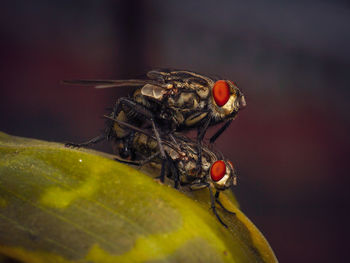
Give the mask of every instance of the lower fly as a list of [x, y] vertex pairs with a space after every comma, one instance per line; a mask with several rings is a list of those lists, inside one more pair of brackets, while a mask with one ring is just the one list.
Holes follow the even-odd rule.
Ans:
[[[174, 187], [179, 189], [179, 186], [188, 186], [192, 190], [197, 190], [205, 188], [209, 189], [212, 210], [219, 221], [226, 227], [227, 226], [218, 215], [215, 204], [217, 203], [228, 213], [234, 214], [223, 206], [219, 199], [220, 192], [230, 188], [237, 183], [237, 176], [233, 164], [221, 154], [210, 150], [207, 146], [202, 145], [202, 153], [201, 172], [198, 174], [197, 165], [198, 157], [197, 146], [197, 142], [176, 133], [160, 136], [160, 141], [163, 146], [166, 158], [164, 162], [160, 157], [160, 153], [156, 137], [150, 131], [135, 126], [129, 123], [125, 122], [106, 116], [105, 117], [114, 121], [120, 129], [129, 130], [129, 136], [121, 142], [117, 138], [115, 146], [120, 154], [125, 150], [132, 151], [132, 160], [122, 159], [116, 159], [119, 161], [131, 164], [142, 165], [150, 162], [161, 164], [161, 171], [160, 178], [167, 177], [174, 182]], [[124, 143], [128, 140], [128, 144]]]

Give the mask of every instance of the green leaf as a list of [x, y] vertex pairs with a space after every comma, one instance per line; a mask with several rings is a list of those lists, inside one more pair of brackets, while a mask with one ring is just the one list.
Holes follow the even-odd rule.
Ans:
[[23, 262], [39, 263], [44, 262], [269, 262], [277, 262], [273, 252], [262, 234], [239, 209], [232, 194], [228, 193], [220, 196], [223, 205], [237, 214], [231, 215], [218, 208], [219, 213], [229, 228], [222, 227], [211, 211], [208, 189], [183, 193], [160, 183], [139, 170], [110, 159], [109, 155], [89, 150], [78, 150], [66, 148], [61, 144], [15, 137], [0, 133], [0, 257], [13, 259]]

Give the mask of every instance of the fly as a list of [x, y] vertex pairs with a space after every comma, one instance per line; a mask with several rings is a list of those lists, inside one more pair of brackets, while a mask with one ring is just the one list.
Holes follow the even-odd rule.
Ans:
[[[165, 176], [166, 171], [168, 171], [166, 176], [174, 182], [174, 187], [179, 189], [179, 186], [189, 186], [191, 190], [196, 190], [204, 188], [208, 188], [210, 193], [211, 205], [213, 212], [222, 225], [227, 226], [218, 215], [215, 204], [218, 203], [227, 213], [235, 214], [226, 209], [218, 199], [220, 192], [232, 187], [237, 184], [237, 176], [233, 164], [222, 155], [212, 151], [206, 146], [202, 144], [202, 153], [201, 172], [197, 174], [197, 163], [198, 159], [197, 144], [188, 138], [175, 133], [167, 136], [161, 136], [161, 142], [164, 148], [166, 159], [165, 163], [162, 162], [156, 138], [152, 133], [128, 123], [114, 119], [108, 116], [104, 116], [118, 123], [120, 127], [130, 130], [131, 142], [133, 146], [132, 148], [135, 152], [133, 160], [117, 159], [119, 161], [130, 164], [142, 165], [148, 162], [161, 163], [161, 177]], [[118, 140], [116, 140], [116, 147], [124, 147], [123, 144], [118, 144]]]
[[[159, 125], [163, 131], [170, 133], [176, 131], [182, 131], [192, 129], [197, 129], [197, 136], [198, 162], [197, 166], [200, 171], [200, 166], [202, 150], [201, 143], [209, 126], [224, 122], [224, 124], [210, 139], [210, 143], [214, 143], [217, 138], [225, 131], [240, 110], [246, 106], [245, 97], [234, 82], [229, 80], [223, 80], [216, 77], [210, 77], [190, 71], [182, 70], [161, 69], [157, 70], [152, 70], [147, 73], [147, 79], [111, 80], [76, 80], [64, 81], [65, 84], [94, 86], [98, 88], [131, 87], [137, 87], [131, 97], [120, 98], [117, 102], [110, 117], [126, 122], [135, 124], [139, 126], [145, 125], [145, 118], [152, 127], [154, 133], [161, 153], [161, 157], [165, 160], [165, 155], [163, 147], [160, 143], [159, 132]], [[106, 139], [108, 140], [115, 136], [120, 139], [127, 136], [122, 129], [118, 128], [114, 121], [107, 125], [106, 132], [82, 144], [68, 144], [72, 146], [86, 146]]]

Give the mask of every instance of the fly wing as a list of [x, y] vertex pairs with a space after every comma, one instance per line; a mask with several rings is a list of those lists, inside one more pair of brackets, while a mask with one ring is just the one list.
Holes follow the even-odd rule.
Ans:
[[105, 88], [124, 87], [134, 87], [146, 85], [146, 84], [161, 85], [163, 85], [153, 80], [146, 80], [131, 79], [127, 80], [64, 80], [63, 83], [64, 84], [82, 86], [93, 86], [96, 88]]
[[160, 69], [154, 69], [148, 72], [147, 73], [147, 77], [150, 79], [156, 80], [160, 82], [165, 82], [170, 74], [172, 70], [173, 69], [158, 68]]
[[217, 78], [211, 78], [211, 76], [206, 76], [192, 71], [175, 69], [168, 68], [166, 69], [162, 68], [160, 69], [155, 69], [148, 72], [147, 75], [148, 78], [166, 82], [170, 80], [181, 80], [185, 82], [185, 81], [189, 80], [201, 83], [205, 83], [204, 85], [212, 82]]
[[210, 76], [206, 76], [192, 71], [172, 69], [155, 69], [148, 72], [147, 77], [160, 83], [166, 84], [173, 84], [174, 87], [187, 89], [195, 91], [201, 99], [206, 99], [210, 91], [210, 87], [214, 85], [216, 78], [211, 78]]

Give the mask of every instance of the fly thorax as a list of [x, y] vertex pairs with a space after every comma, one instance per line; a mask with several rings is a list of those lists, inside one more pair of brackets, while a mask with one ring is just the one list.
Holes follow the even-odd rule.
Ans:
[[187, 176], [195, 177], [197, 173], [196, 164], [197, 163], [192, 160], [188, 160], [190, 161], [184, 162], [184, 169], [186, 172]]
[[203, 156], [202, 159], [202, 169], [205, 174], [207, 174], [209, 170], [211, 165], [210, 160], [209, 162], [207, 158]]
[[203, 100], [207, 99], [209, 95], [210, 91], [209, 87], [207, 86], [203, 86], [197, 89], [196, 90], [197, 95]]
[[175, 100], [174, 97], [171, 96], [166, 99], [168, 100], [166, 100], [169, 107], [174, 107], [176, 103], [175, 104]]
[[207, 102], [202, 100], [202, 102], [201, 100], [198, 106], [198, 109], [201, 110], [207, 107]]
[[197, 106], [199, 102], [199, 98], [197, 97], [196, 93], [192, 92], [181, 92], [177, 98], [174, 105], [175, 107], [180, 108], [195, 109], [194, 106]]
[[178, 152], [173, 149], [172, 147], [164, 146], [164, 149], [172, 160], [177, 160], [181, 158], [181, 157]]
[[160, 118], [165, 120], [169, 120], [177, 125], [179, 125], [183, 123], [184, 121], [184, 117], [182, 113], [177, 109], [173, 108], [172, 111], [161, 111], [161, 114], [159, 116]]
[[182, 113], [178, 111], [175, 111], [173, 116], [171, 118], [177, 125], [182, 124], [184, 121], [184, 117]]
[[197, 151], [193, 152], [195, 151], [188, 150], [187, 152], [187, 156], [189, 160], [193, 160], [193, 161], [197, 162], [198, 158], [198, 154]]
[[214, 85], [214, 82], [212, 80], [208, 79], [205, 80], [204, 79], [202, 83], [197, 83], [192, 87], [195, 89], [196, 93], [202, 101], [203, 100], [207, 100], [208, 97], [210, 93], [210, 87]]

